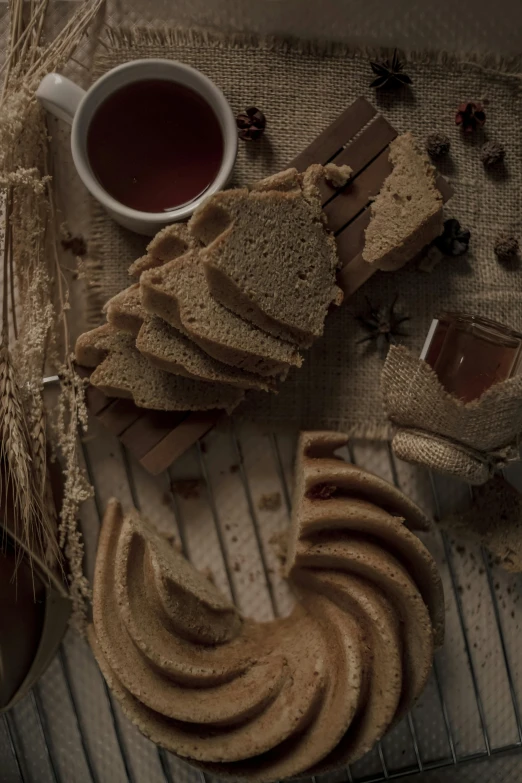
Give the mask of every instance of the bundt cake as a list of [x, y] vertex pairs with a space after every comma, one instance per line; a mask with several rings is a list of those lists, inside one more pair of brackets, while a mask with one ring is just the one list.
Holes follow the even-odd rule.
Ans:
[[298, 447], [293, 518], [289, 537], [287, 574], [298, 599], [290, 616], [263, 624], [244, 618], [225, 598], [134, 510], [124, 515], [118, 501], [111, 501], [104, 517], [97, 556], [90, 641], [103, 674], [126, 714], [148, 738], [188, 761], [220, 777], [269, 783], [293, 776], [318, 774], [359, 759], [413, 704], [423, 689], [432, 663], [434, 646], [442, 643], [444, 632], [444, 598], [435, 562], [412, 530], [429, 526], [424, 514], [394, 486], [336, 457], [334, 451], [348, 441], [341, 433], [302, 433]]

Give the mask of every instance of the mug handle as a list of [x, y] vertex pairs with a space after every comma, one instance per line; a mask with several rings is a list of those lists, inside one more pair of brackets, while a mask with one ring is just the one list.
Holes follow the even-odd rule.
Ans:
[[36, 96], [45, 109], [60, 119], [64, 120], [70, 124], [72, 123], [79, 104], [86, 93], [83, 89], [67, 78], [57, 73], [50, 73], [44, 77], [36, 91]]

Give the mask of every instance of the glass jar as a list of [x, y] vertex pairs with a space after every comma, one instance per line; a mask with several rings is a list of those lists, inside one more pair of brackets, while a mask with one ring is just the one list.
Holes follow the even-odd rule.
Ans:
[[434, 370], [445, 389], [465, 402], [479, 398], [488, 388], [517, 374], [520, 370], [522, 353], [522, 334], [500, 323], [475, 315], [456, 313], [443, 313], [432, 322], [421, 356]]

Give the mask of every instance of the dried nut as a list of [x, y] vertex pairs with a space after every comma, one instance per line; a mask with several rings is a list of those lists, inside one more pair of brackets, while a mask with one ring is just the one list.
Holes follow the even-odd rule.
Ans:
[[451, 143], [449, 138], [446, 134], [435, 132], [427, 137], [425, 145], [428, 153], [431, 157], [436, 158], [442, 157], [449, 152]]
[[266, 119], [264, 114], [258, 108], [251, 107], [236, 116], [236, 124], [238, 128], [238, 134], [241, 139], [247, 141], [259, 139], [263, 135], [266, 125]]

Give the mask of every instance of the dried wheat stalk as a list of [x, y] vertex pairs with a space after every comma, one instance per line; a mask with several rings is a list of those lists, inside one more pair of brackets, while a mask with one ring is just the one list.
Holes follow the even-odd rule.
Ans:
[[[0, 232], [3, 278], [0, 347], [0, 502], [9, 492], [13, 502], [15, 531], [26, 547], [46, 558], [48, 563], [58, 567], [63, 564], [68, 576], [75, 620], [81, 622], [89, 595], [89, 588], [82, 571], [83, 547], [77, 521], [78, 505], [91, 493], [80, 468], [77, 447], [77, 430], [87, 422], [83, 398], [84, 384], [76, 375], [72, 364], [67, 321], [68, 294], [56, 247], [58, 240], [58, 219], [48, 157], [48, 134], [44, 115], [35, 98], [35, 91], [44, 74], [63, 68], [101, 7], [103, 0], [85, 1], [53, 41], [45, 43], [43, 36], [49, 0], [10, 0], [10, 38], [3, 69], [3, 87], [0, 98], [0, 206], [3, 222]], [[48, 423], [43, 397], [43, 371], [51, 367], [63, 378], [54, 426], [54, 450], [60, 454], [65, 479], [64, 496], [59, 520], [56, 516], [48, 475]]]

